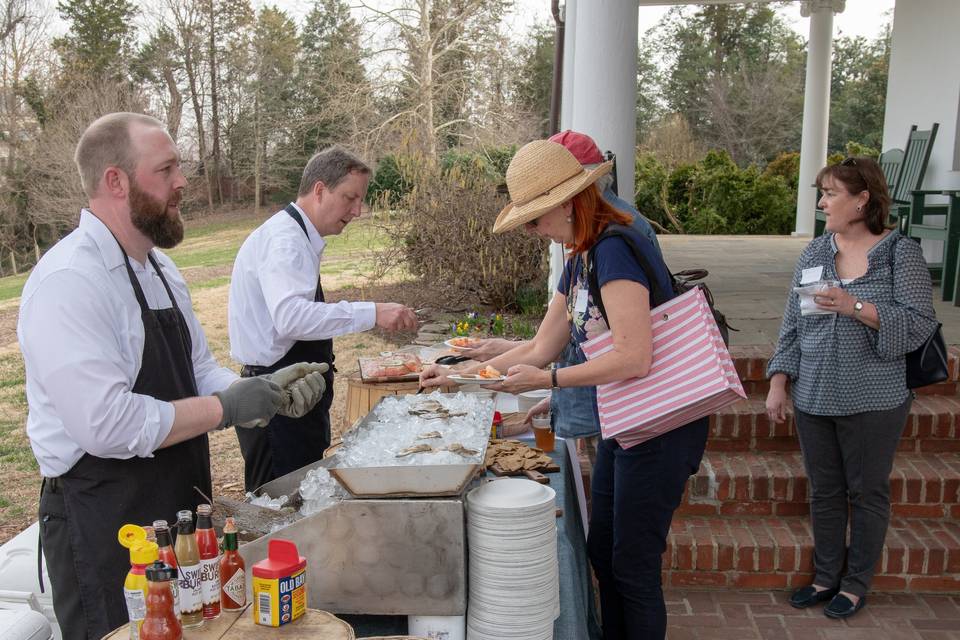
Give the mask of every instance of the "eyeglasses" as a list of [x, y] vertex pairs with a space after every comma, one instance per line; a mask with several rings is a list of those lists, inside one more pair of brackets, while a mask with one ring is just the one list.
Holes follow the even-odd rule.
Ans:
[[842, 166], [849, 166], [856, 167], [857, 165], [856, 159], [852, 157], [848, 157], [843, 160], [840, 164]]

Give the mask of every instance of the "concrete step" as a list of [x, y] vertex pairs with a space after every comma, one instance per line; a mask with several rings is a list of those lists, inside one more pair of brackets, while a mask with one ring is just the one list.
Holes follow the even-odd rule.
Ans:
[[[674, 520], [663, 562], [665, 586], [680, 587], [755, 589], [782, 589], [807, 585], [813, 577], [813, 550], [809, 519], [805, 517], [763, 518], [705, 518], [677, 516]], [[893, 517], [891, 521], [882, 557], [872, 586], [874, 591], [960, 592], [960, 524], [952, 520], [925, 520]]]
[[[745, 390], [749, 394], [766, 394], [769, 387], [766, 377], [766, 369], [768, 361], [773, 352], [773, 347], [768, 345], [753, 345], [749, 346], [733, 346], [729, 349], [735, 366]], [[916, 390], [917, 394], [923, 396], [931, 395], [948, 396], [956, 395], [960, 386], [960, 345], [948, 346], [948, 360], [950, 375], [946, 382], [921, 388]]]
[[[707, 445], [708, 451], [799, 451], [792, 411], [788, 412], [786, 422], [779, 424], [771, 423], [766, 416], [764, 395], [752, 395], [725, 408], [710, 418], [710, 435]], [[899, 447], [900, 452], [960, 452], [960, 400], [954, 397], [938, 396], [919, 396], [913, 402]]]
[[[712, 452], [705, 455], [698, 472], [688, 483], [684, 499], [677, 513], [681, 515], [712, 516], [784, 516], [805, 515], [809, 513], [809, 485], [801, 454], [797, 452]], [[891, 503], [894, 516], [960, 520], [960, 456], [953, 453], [902, 453], [897, 456], [891, 476]]]

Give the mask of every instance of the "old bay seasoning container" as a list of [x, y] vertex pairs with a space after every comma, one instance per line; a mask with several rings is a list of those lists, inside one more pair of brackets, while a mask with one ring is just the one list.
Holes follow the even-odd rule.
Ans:
[[273, 539], [269, 541], [267, 558], [256, 563], [252, 567], [253, 617], [254, 623], [266, 626], [277, 627], [291, 622], [303, 615], [306, 609], [306, 559], [299, 555], [296, 545], [292, 541], [281, 539]]

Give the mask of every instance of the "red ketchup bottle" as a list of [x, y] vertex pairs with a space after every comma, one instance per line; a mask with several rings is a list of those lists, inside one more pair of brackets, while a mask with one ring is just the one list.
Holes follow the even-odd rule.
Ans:
[[175, 610], [173, 595], [170, 583], [177, 581], [177, 570], [162, 562], [158, 561], [146, 567], [145, 574], [147, 583], [146, 604], [146, 613], [140, 631], [140, 640], [181, 640], [183, 636], [182, 627]]

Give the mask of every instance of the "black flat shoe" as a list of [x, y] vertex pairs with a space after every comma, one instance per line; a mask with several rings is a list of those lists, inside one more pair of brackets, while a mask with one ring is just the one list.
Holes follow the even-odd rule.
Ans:
[[866, 596], [861, 596], [855, 605], [848, 597], [838, 593], [824, 609], [824, 614], [828, 617], [836, 619], [843, 619], [851, 616], [865, 606]]
[[817, 591], [813, 585], [808, 585], [797, 590], [792, 594], [789, 600], [790, 605], [799, 609], [806, 608], [829, 600], [839, 593], [839, 588], [829, 589]]

